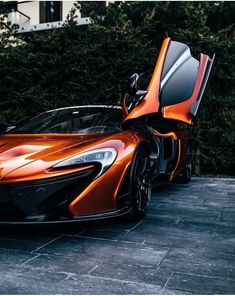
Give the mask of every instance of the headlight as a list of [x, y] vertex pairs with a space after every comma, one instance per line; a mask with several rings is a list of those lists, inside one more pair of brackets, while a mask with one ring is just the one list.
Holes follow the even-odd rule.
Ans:
[[65, 160], [53, 166], [53, 168], [61, 168], [69, 166], [71, 166], [93, 162], [99, 162], [101, 165], [101, 170], [98, 175], [99, 176], [100, 175], [108, 169], [112, 164], [116, 158], [117, 154], [117, 151], [113, 148], [101, 148], [103, 149], [98, 149], [79, 154]]

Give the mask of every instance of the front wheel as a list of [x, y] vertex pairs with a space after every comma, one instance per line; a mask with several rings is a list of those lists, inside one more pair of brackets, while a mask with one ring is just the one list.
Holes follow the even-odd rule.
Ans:
[[131, 169], [130, 176], [130, 204], [131, 210], [129, 214], [129, 218], [133, 220], [138, 220], [143, 218], [146, 214], [150, 203], [151, 193], [151, 188], [150, 163], [149, 154], [145, 148], [140, 147], [135, 154]]

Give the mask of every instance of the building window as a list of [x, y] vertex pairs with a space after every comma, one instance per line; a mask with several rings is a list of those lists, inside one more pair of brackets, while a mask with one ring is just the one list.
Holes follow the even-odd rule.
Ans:
[[40, 23], [43, 23], [61, 21], [62, 19], [62, 1], [40, 1]]
[[9, 13], [17, 10], [17, 1], [11, 1], [7, 2], [2, 2], [1, 5], [1, 12], [4, 13]]

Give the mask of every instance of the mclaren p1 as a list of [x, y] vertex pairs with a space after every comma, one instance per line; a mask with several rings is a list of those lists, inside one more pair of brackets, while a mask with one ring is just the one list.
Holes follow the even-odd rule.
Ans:
[[150, 201], [152, 186], [169, 182], [180, 176], [184, 182], [189, 182], [191, 175], [191, 137], [179, 128], [179, 122], [193, 126], [212, 66], [214, 58], [201, 54], [199, 61], [192, 57], [188, 45], [166, 38], [163, 43], [154, 70], [141, 75], [135, 74], [131, 76], [122, 106], [95, 105], [66, 107], [45, 112], [22, 124], [2, 129], [0, 140], [0, 223], [48, 223], [78, 221], [106, 218], [126, 215], [133, 219], [144, 218]]

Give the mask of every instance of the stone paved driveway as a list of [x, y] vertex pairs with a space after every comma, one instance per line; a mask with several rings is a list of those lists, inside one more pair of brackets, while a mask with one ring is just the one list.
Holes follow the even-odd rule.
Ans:
[[138, 223], [123, 222], [119, 220], [53, 227], [0, 229], [0, 294], [140, 294], [235, 294], [235, 179], [194, 178], [189, 185], [174, 184], [164, 189], [154, 190], [150, 210], [146, 218]]

